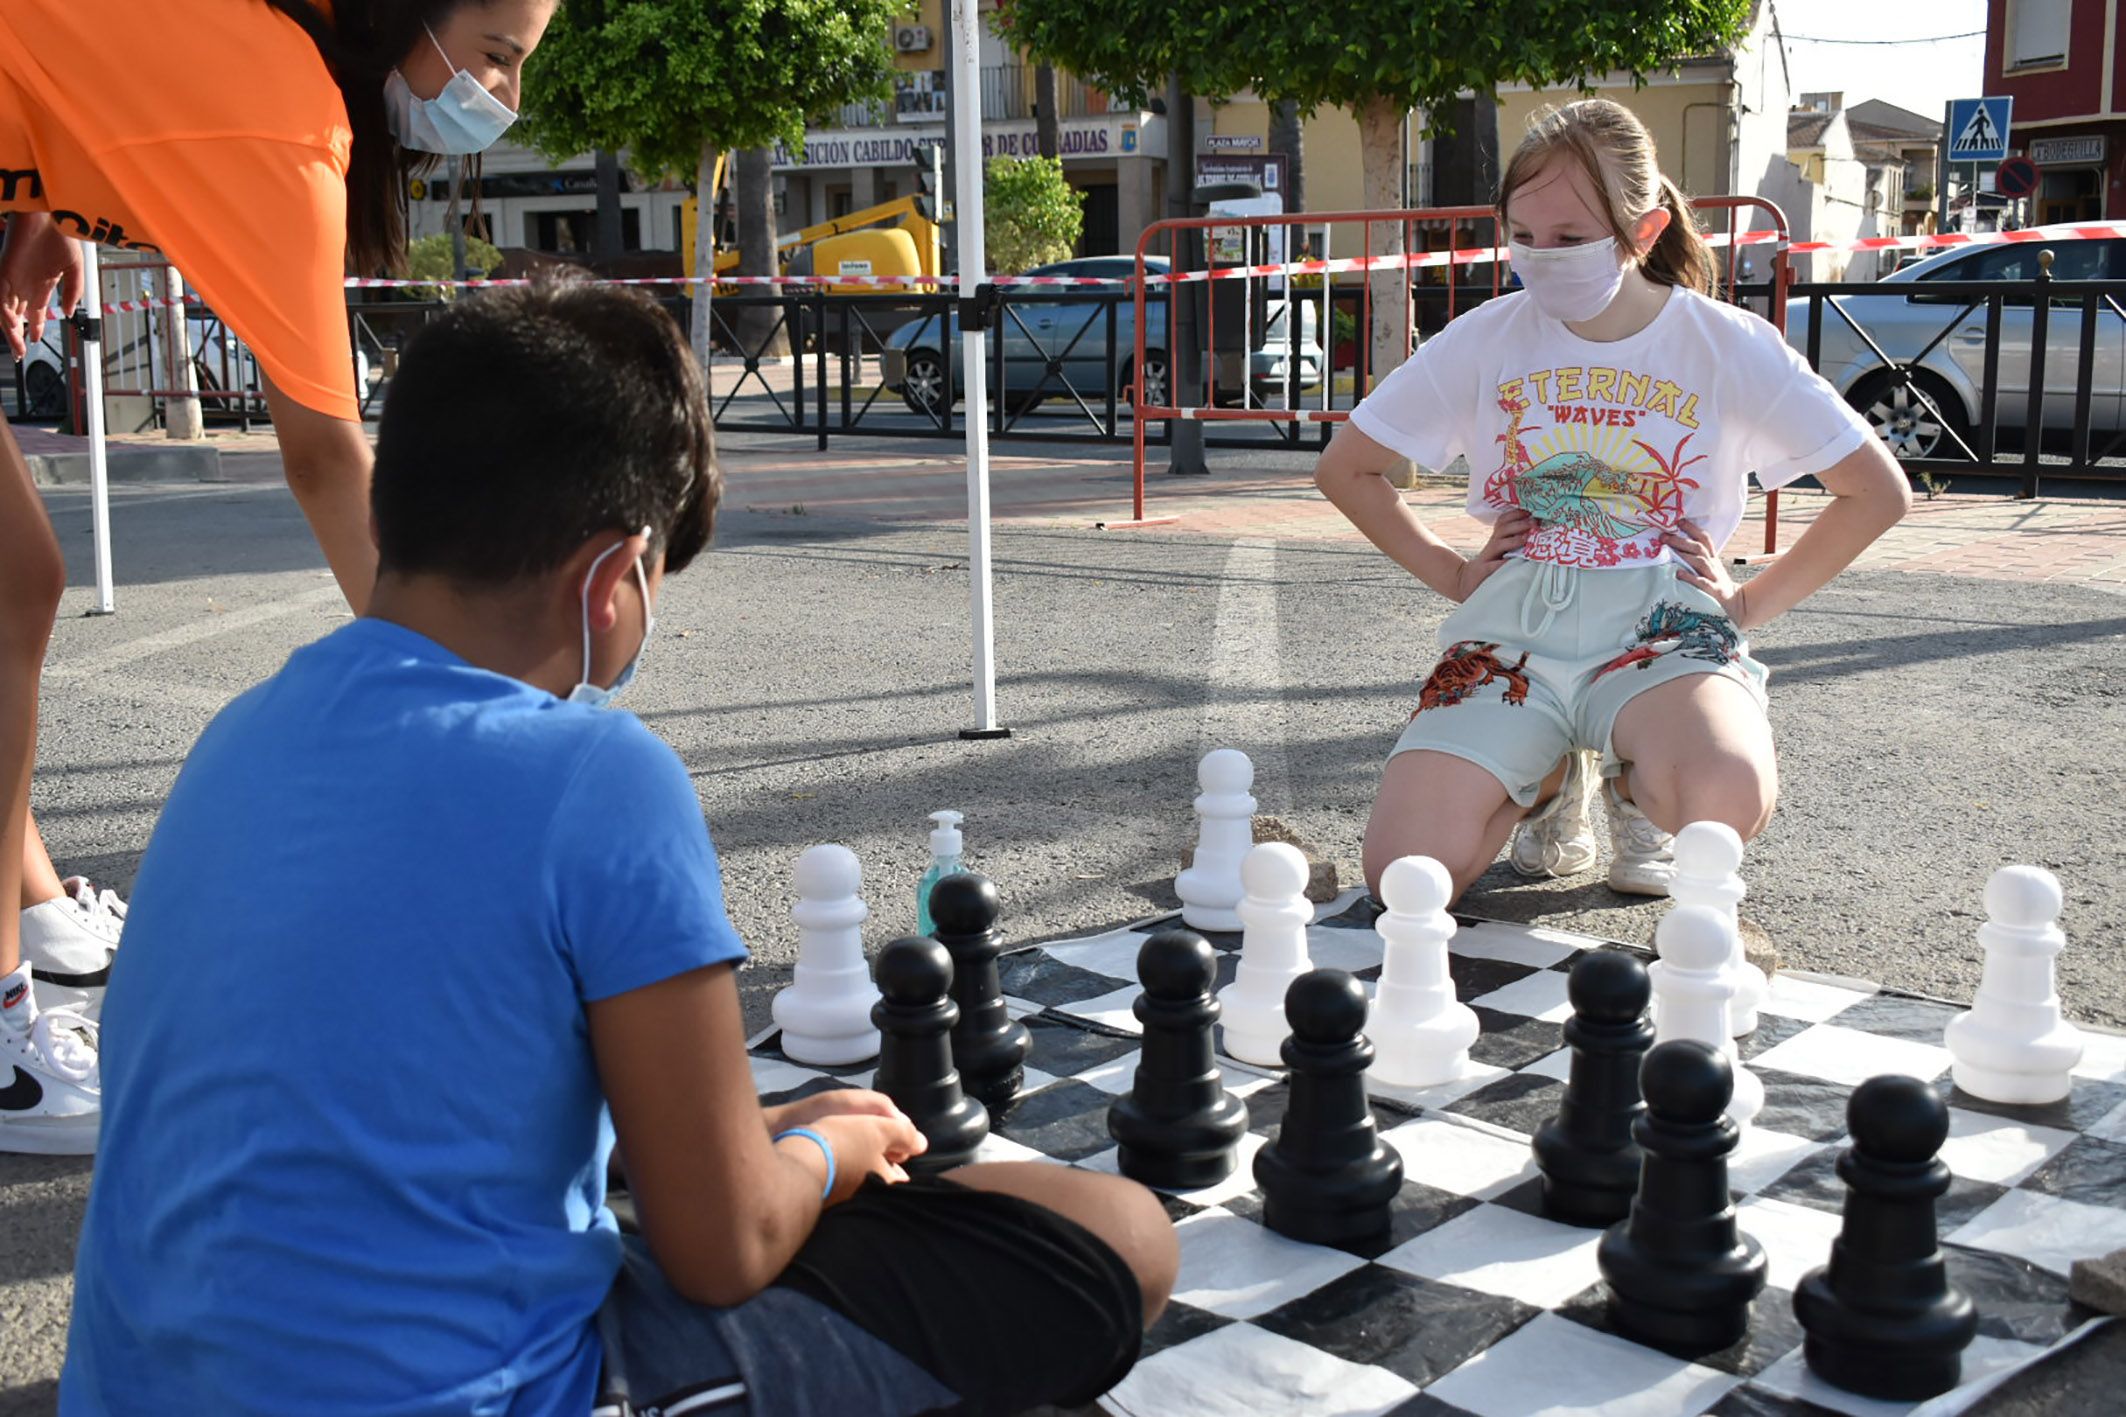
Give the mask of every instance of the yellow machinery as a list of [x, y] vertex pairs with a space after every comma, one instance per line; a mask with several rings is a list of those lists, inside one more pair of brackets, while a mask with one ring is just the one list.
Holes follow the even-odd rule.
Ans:
[[[912, 194], [780, 236], [777, 243], [780, 268], [787, 274], [906, 276], [941, 274], [940, 231], [930, 215], [930, 197]], [[693, 274], [696, 208], [690, 199], [682, 213], [682, 246], [689, 276]], [[717, 253], [713, 268], [718, 275], [736, 274], [740, 252], [728, 248]], [[832, 294], [894, 289], [853, 285], [831, 285]]]

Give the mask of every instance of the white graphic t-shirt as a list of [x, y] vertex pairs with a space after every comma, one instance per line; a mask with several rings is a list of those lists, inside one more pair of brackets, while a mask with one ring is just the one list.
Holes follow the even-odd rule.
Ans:
[[1582, 340], [1519, 292], [1493, 299], [1450, 325], [1386, 378], [1350, 415], [1361, 432], [1426, 468], [1442, 468], [1461, 453], [1471, 466], [1468, 513], [1487, 525], [1516, 505], [1532, 513], [1539, 524], [1521, 553], [1529, 559], [1591, 569], [1641, 566], [1673, 558], [1661, 539], [1685, 517], [1695, 522], [1718, 549], [1741, 525], [1749, 473], [1769, 490], [1830, 467], [1861, 446], [1869, 427], [1768, 323], [1750, 312], [1677, 288], [1646, 328], [1621, 341]]

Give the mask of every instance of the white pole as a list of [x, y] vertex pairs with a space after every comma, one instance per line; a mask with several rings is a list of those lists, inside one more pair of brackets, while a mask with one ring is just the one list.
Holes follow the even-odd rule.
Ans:
[[101, 326], [102, 313], [100, 264], [97, 245], [84, 240], [86, 334], [80, 345], [85, 387], [86, 423], [90, 457], [93, 541], [97, 592], [95, 614], [116, 613], [110, 540], [108, 470], [106, 442]]
[[[974, 727], [960, 731], [963, 738], [1009, 737], [996, 720], [989, 478], [986, 331], [961, 325], [965, 392], [974, 710]], [[959, 101], [954, 104], [955, 200], [961, 308], [975, 297], [985, 277], [981, 87], [979, 81], [979, 20], [975, 0], [952, 0], [954, 82]]]

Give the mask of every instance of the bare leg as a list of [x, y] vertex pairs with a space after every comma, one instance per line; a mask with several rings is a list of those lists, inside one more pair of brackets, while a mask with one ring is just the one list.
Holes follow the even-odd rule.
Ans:
[[1746, 841], [1761, 832], [1773, 814], [1779, 785], [1770, 726], [1746, 688], [1720, 675], [1697, 674], [1667, 682], [1631, 699], [1619, 713], [1612, 734], [1615, 753], [1627, 766], [1618, 790], [1659, 827], [1672, 834], [1691, 821], [1717, 820], [1731, 826]]
[[22, 865], [21, 909], [26, 909], [60, 897], [64, 892], [63, 882], [36, 826], [34, 813], [26, 814], [26, 829]]
[[1039, 1162], [991, 1162], [965, 1166], [945, 1173], [945, 1178], [976, 1189], [1012, 1195], [1055, 1212], [1085, 1228], [1114, 1250], [1132, 1270], [1143, 1293], [1143, 1321], [1148, 1328], [1165, 1308], [1178, 1272], [1179, 1255], [1171, 1221], [1151, 1190], [1124, 1178]]
[[[1494, 861], [1514, 827], [1529, 811], [1515, 804], [1495, 775], [1466, 759], [1429, 749], [1400, 753], [1389, 760], [1364, 838], [1363, 867], [1369, 888], [1377, 893], [1381, 874], [1392, 861], [1408, 855], [1424, 855], [1439, 861], [1451, 874], [1457, 899]], [[1537, 797], [1541, 804], [1561, 787], [1567, 765], [1562, 758], [1545, 780]]]
[[[38, 686], [43, 659], [65, 583], [65, 568], [58, 544], [10, 427], [0, 418], [0, 902], [15, 902], [23, 892], [21, 873], [29, 840], [28, 801], [34, 754]], [[0, 973], [12, 972], [20, 963], [20, 922], [17, 910], [0, 908]]]

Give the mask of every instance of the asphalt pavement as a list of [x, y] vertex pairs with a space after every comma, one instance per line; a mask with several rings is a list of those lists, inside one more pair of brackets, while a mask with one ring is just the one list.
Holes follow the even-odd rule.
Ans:
[[[677, 749], [695, 781], [723, 861], [732, 917], [756, 956], [744, 979], [749, 1019], [759, 1024], [792, 959], [790, 863], [810, 843], [840, 841], [862, 860], [873, 945], [911, 930], [931, 810], [963, 811], [969, 863], [998, 881], [1013, 943], [1100, 928], [1171, 906], [1177, 852], [1189, 841], [1195, 761], [1208, 746], [1238, 746], [1255, 757], [1261, 803], [1352, 874], [1373, 790], [1447, 606], [1359, 543], [1003, 524], [995, 535], [995, 656], [1001, 741], [971, 741], [968, 543], [964, 529], [746, 509], [738, 498], [712, 554], [666, 585], [653, 647], [626, 702]], [[1967, 998], [1979, 975], [1980, 891], [1997, 865], [2030, 861], [2058, 872], [2067, 894], [2060, 992], [2074, 1018], [2126, 1027], [2126, 881], [2126, 594], [2098, 586], [1858, 569], [1752, 639], [1771, 670], [1784, 791], [1778, 819], [1750, 850], [1745, 915], [1766, 930], [1788, 966], [1860, 976], [1951, 1000]], [[74, 573], [50, 655], [34, 800], [60, 866], [126, 891], [184, 753], [218, 706], [347, 616], [300, 514], [283, 487], [121, 487], [113, 497], [120, 613], [89, 617], [87, 497], [72, 489], [46, 494]], [[49, 1411], [63, 1343], [72, 1243], [91, 1168], [87, 1161], [0, 1158], [0, 1413]], [[1466, 900], [1470, 910], [1623, 940], [1648, 941], [1659, 906], [1614, 895], [1597, 878], [1529, 885], [1496, 867]], [[2086, 1371], [2050, 1405], [2020, 1411], [2097, 1411]], [[2089, 1346], [2112, 1374], [2126, 1377], [2126, 1357], [2113, 1344]]]

